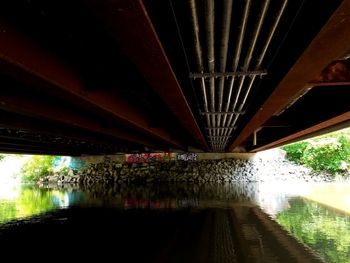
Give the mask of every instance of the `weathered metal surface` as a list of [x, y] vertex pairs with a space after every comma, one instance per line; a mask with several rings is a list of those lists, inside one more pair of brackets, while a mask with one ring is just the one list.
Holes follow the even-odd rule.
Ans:
[[97, 120], [89, 117], [80, 115], [72, 111], [65, 107], [59, 107], [48, 102], [34, 98], [25, 97], [20, 95], [12, 96], [2, 96], [0, 98], [0, 108], [9, 111], [14, 112], [33, 117], [49, 120], [68, 125], [72, 127], [76, 127], [99, 133], [134, 143], [147, 146], [155, 146], [154, 141], [153, 143], [130, 133], [126, 131], [114, 128], [103, 128]]
[[266, 101], [228, 148], [228, 151], [232, 151], [241, 144], [270, 118], [284, 109], [296, 96], [304, 91], [307, 84], [334, 60], [344, 56], [349, 51], [350, 35], [350, 27], [348, 26], [350, 22], [350, 0], [344, 0], [309, 46]]
[[121, 0], [111, 1], [103, 1], [89, 0], [88, 2], [92, 9], [101, 19], [104, 23], [106, 27], [130, 60], [134, 63], [142, 75], [148, 82], [153, 89], [162, 99], [186, 130], [199, 144], [203, 149], [208, 150], [208, 146], [188, 104], [161, 44], [145, 8], [142, 1], [125, 1]]
[[[275, 141], [257, 148], [253, 149], [252, 152], [256, 152], [261, 151], [286, 144], [294, 141], [298, 139], [306, 139], [307, 136], [310, 135], [310, 137], [316, 133], [326, 129], [330, 127], [335, 126], [342, 123], [348, 122], [350, 119], [350, 112], [348, 112], [343, 114], [315, 125], [306, 129], [292, 134], [288, 136]], [[349, 125], [349, 123], [346, 124], [345, 127]]]
[[0, 112], [0, 138], [14, 138], [28, 142], [44, 142], [55, 143], [65, 145], [71, 144], [79, 146], [83, 144], [83, 148], [90, 148], [88, 147], [106, 149], [110, 152], [116, 152], [120, 149], [124, 148], [126, 144], [122, 144], [119, 148], [120, 141], [110, 137], [80, 129], [67, 128], [65, 125], [57, 125], [59, 124], [51, 121], [45, 121], [32, 118], [22, 115], [6, 112]]
[[[152, 1], [94, 0], [71, 2], [54, 0], [44, 4], [40, 2], [14, 0], [0, 3], [0, 106], [0, 142], [3, 138], [3, 150], [38, 152], [76, 152], [113, 152], [113, 148], [128, 151], [175, 149], [179, 150], [232, 151], [234, 147], [247, 145], [252, 150], [251, 139], [255, 134], [257, 146], [261, 149], [314, 134], [321, 130], [337, 127], [349, 121], [338, 124], [330, 121], [326, 129], [317, 125], [349, 110], [346, 101], [350, 84], [350, 62], [348, 50], [350, 39], [350, 0], [321, 1], [315, 9], [309, 1], [246, 1], [242, 2], [205, 0], [201, 5], [198, 1]], [[19, 132], [12, 137], [1, 132], [8, 128]], [[320, 17], [316, 20], [307, 15], [314, 11]], [[261, 109], [253, 117], [254, 111], [261, 105]], [[228, 149], [226, 144], [234, 142]]]
[[2, 70], [12, 75], [16, 78], [36, 86], [37, 88], [43, 85], [46, 89], [48, 84], [49, 86], [57, 96], [72, 96], [74, 100], [86, 102], [101, 110], [111, 114], [116, 117], [119, 121], [151, 136], [159, 140], [162, 140], [169, 144], [178, 148], [183, 148], [182, 143], [173, 138], [164, 130], [160, 128], [153, 128], [149, 127], [148, 121], [143, 114], [120, 97], [108, 91], [98, 91], [90, 92], [84, 91], [84, 84], [82, 79], [71, 69], [56, 57], [37, 45], [29, 39], [17, 32], [3, 21], [0, 22], [0, 58], [5, 64]]

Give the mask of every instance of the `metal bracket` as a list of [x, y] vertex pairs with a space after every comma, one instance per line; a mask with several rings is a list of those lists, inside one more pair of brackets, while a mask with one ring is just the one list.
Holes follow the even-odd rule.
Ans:
[[257, 70], [255, 71], [247, 71], [227, 72], [221, 72], [201, 73], [195, 73], [191, 72], [189, 75], [189, 77], [193, 79], [202, 78], [212, 78], [227, 77], [225, 78], [236, 76], [259, 76], [261, 77], [268, 74], [266, 70]]
[[231, 129], [235, 129], [238, 127], [234, 126], [232, 127], [228, 126], [226, 127], [207, 127], [204, 129], [211, 130], [222, 130]]
[[243, 111], [230, 111], [228, 112], [200, 112], [200, 114], [205, 115], [238, 115], [242, 114], [242, 115], [246, 113]]

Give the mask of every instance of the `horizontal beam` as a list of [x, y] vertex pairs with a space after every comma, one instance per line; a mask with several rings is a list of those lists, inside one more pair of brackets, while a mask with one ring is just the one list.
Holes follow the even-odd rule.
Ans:
[[37, 150], [41, 151], [45, 150], [53, 152], [62, 152], [80, 154], [78, 153], [82, 153], [76, 148], [75, 149], [70, 147], [64, 146], [59, 147], [56, 145], [53, 146], [48, 144], [46, 145], [42, 143], [37, 143], [19, 142], [15, 140], [9, 140], [11, 139], [4, 140], [4, 138], [1, 138], [0, 145], [0, 147], [7, 148], [19, 149], [21, 148], [29, 150]]
[[309, 87], [313, 87], [330, 86], [349, 86], [350, 88], [350, 81], [333, 81], [331, 82], [310, 82], [306, 85]]
[[[322, 122], [318, 124], [304, 130], [295, 133], [275, 141], [265, 145], [259, 147], [252, 150], [251, 152], [256, 152], [265, 150], [284, 145], [293, 142], [297, 140], [301, 140], [315, 136], [320, 134], [317, 133], [320, 131], [327, 131], [332, 127], [336, 127], [336, 125], [338, 129], [345, 128], [350, 126], [350, 112], [346, 112], [346, 113]], [[342, 125], [342, 124], [346, 124], [347, 125]]]
[[0, 108], [7, 111], [13, 112], [32, 117], [67, 125], [69, 127], [74, 127], [83, 129], [116, 138], [120, 140], [124, 140], [132, 143], [145, 146], [154, 147], [155, 143], [136, 136], [129, 132], [115, 128], [103, 128], [97, 120], [77, 114], [74, 110], [70, 110], [64, 105], [56, 106], [49, 101], [32, 97], [19, 95], [9, 96], [0, 95]]
[[[114, 145], [114, 143], [118, 143], [112, 137], [99, 134], [80, 129], [74, 129], [65, 125], [59, 125], [53, 122], [40, 120], [17, 114], [4, 111], [0, 111], [0, 127], [3, 128], [12, 130], [13, 129], [19, 131], [25, 131], [34, 134], [39, 134], [43, 136], [51, 136], [62, 137], [68, 140], [81, 141], [94, 144], [101, 145]], [[1, 132], [1, 137], [3, 134]]]
[[39, 155], [51, 155], [70, 156], [78, 156], [81, 154], [67, 151], [59, 151], [55, 150], [53, 151], [49, 149], [45, 149], [39, 148], [33, 149], [17, 147], [11, 147], [1, 146], [1, 143], [0, 146], [0, 153], [16, 154], [20, 154]]
[[155, 128], [149, 127], [148, 120], [143, 114], [120, 97], [110, 91], [99, 91], [89, 92], [84, 89], [84, 82], [77, 74], [54, 55], [39, 46], [26, 37], [15, 30], [4, 21], [0, 21], [0, 51], [1, 71], [11, 75], [15, 78], [38, 88], [42, 87], [45, 92], [51, 92], [58, 96], [67, 97], [72, 98], [73, 102], [78, 103], [85, 103], [113, 116], [120, 122], [130, 127], [164, 142], [174, 147], [183, 149], [184, 147], [180, 141], [172, 138], [168, 132], [160, 128]]
[[280, 83], [258, 111], [247, 124], [229, 147], [227, 151], [232, 151], [240, 145], [270, 118], [284, 109], [295, 97], [304, 92], [307, 84], [317, 76], [333, 61], [345, 55], [349, 51], [350, 35], [350, 0], [344, 0], [325, 25]]
[[116, 146], [105, 144], [92, 144], [85, 141], [68, 139], [66, 138], [58, 137], [43, 136], [43, 134], [37, 135], [39, 134], [33, 134], [29, 132], [11, 130], [5, 129], [0, 129], [0, 145], [4, 146], [19, 147], [43, 147], [50, 150], [59, 152], [66, 151], [83, 154], [91, 154], [103, 152], [106, 153], [113, 153], [118, 152], [118, 148]]
[[109, 1], [91, 0], [86, 1], [101, 20], [127, 56], [136, 66], [141, 74], [177, 118], [183, 127], [202, 148], [206, 150], [209, 149], [205, 139], [197, 123], [180, 86], [160, 41], [145, 8], [143, 1], [139, 0], [132, 1], [118, 0]]

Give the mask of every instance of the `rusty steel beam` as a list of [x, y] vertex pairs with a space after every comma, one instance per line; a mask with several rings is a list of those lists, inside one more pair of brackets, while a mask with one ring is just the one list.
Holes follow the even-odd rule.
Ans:
[[149, 141], [134, 135], [126, 131], [115, 128], [103, 128], [98, 121], [87, 116], [80, 115], [62, 105], [59, 107], [54, 105], [48, 101], [32, 97], [33, 98], [19, 94], [10, 96], [0, 95], [0, 109], [25, 115], [32, 117], [56, 122], [62, 124], [69, 125], [69, 126], [83, 129], [98, 133], [140, 145], [152, 147], [156, 147], [155, 142]]
[[166, 131], [160, 128], [154, 128], [150, 127], [147, 119], [143, 114], [133, 107], [120, 97], [115, 94], [108, 91], [98, 92], [100, 91], [90, 92], [84, 90], [83, 80], [71, 69], [61, 61], [54, 55], [39, 46], [28, 38], [16, 31], [4, 21], [0, 21], [0, 63], [1, 71], [11, 75], [17, 79], [38, 87], [39, 85], [47, 92], [53, 92], [56, 96], [69, 97], [76, 103], [85, 103], [115, 117], [117, 121], [126, 125], [156, 139], [164, 142], [176, 148], [184, 149], [183, 143], [175, 139]]
[[[113, 144], [112, 138], [110, 136], [106, 137], [92, 132], [88, 134], [85, 129], [84, 134], [81, 129], [68, 129], [64, 126], [59, 126], [52, 122], [42, 121], [17, 114], [2, 111], [0, 114], [0, 128], [19, 130], [29, 132], [35, 134], [40, 134], [53, 137], [53, 136], [60, 137], [76, 141], [83, 141], [94, 144], [101, 145], [108, 145]], [[2, 136], [0, 133], [0, 139]]]
[[349, 120], [350, 122], [350, 111], [343, 114], [320, 123], [304, 130], [295, 133], [270, 143], [259, 147], [252, 150], [251, 152], [256, 152], [265, 150], [284, 145], [293, 142], [297, 140], [302, 140], [311, 137], [315, 136], [315, 135], [318, 131], [327, 130], [332, 127], [341, 124], [345, 124], [340, 126], [339, 125], [339, 129], [348, 127], [349, 126], [350, 126]]
[[64, 137], [60, 134], [58, 137], [57, 135], [51, 136], [29, 132], [22, 129], [19, 131], [3, 128], [0, 131], [0, 145], [20, 146], [21, 147], [32, 146], [45, 147], [52, 150], [61, 151], [68, 151], [83, 154], [93, 154], [101, 152], [116, 153], [119, 149], [116, 144], [112, 145], [105, 142], [102, 144], [95, 144], [80, 140], [75, 140], [70, 138]]
[[0, 143], [0, 153], [17, 154], [21, 154], [40, 155], [52, 155], [71, 156], [79, 156], [80, 154], [76, 152], [62, 151], [53, 150], [49, 149], [40, 148], [36, 147], [37, 148], [32, 148], [24, 147], [26, 148], [16, 147], [10, 147], [2, 146]]
[[350, 35], [350, 0], [344, 0], [341, 4], [301, 56], [280, 83], [271, 95], [234, 140], [232, 144], [228, 147], [228, 151], [233, 151], [236, 147], [240, 145], [270, 118], [283, 110], [291, 101], [305, 90], [305, 86], [318, 75], [333, 61], [344, 56], [349, 51]]
[[103, 22], [111, 34], [115, 39], [128, 58], [134, 63], [139, 71], [153, 89], [161, 98], [191, 136], [205, 150], [209, 149], [206, 141], [196, 121], [185, 97], [159, 39], [145, 8], [143, 1], [139, 0], [132, 1], [118, 0], [108, 1], [90, 0], [87, 1], [91, 8]]
[[317, 78], [312, 81], [313, 82], [319, 83], [326, 82], [349, 82], [350, 78], [350, 63], [349, 59], [344, 59], [342, 60], [337, 60], [330, 63], [321, 73]]
[[308, 88], [310, 87], [312, 88], [326, 86], [350, 86], [350, 81], [333, 81], [331, 82], [310, 82], [307, 84]]
[[14, 148], [18, 149], [23, 147], [23, 149], [31, 149], [35, 150], [36, 149], [49, 150], [53, 152], [55, 151], [60, 152], [70, 152], [79, 153], [79, 149], [75, 148], [71, 146], [69, 147], [66, 145], [62, 145], [52, 144], [40, 142], [32, 142], [22, 141], [15, 139], [4, 138], [0, 137], [0, 147]]

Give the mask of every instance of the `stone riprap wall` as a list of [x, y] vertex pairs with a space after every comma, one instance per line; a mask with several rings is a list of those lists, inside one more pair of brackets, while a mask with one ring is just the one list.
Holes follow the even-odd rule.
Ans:
[[43, 179], [42, 183], [78, 183], [81, 185], [87, 185], [97, 183], [128, 183], [175, 182], [202, 183], [213, 182], [217, 183], [228, 182], [255, 182], [278, 181], [293, 181], [318, 182], [331, 181], [332, 177], [326, 174], [313, 172], [307, 168], [287, 161], [283, 155], [266, 156], [257, 154], [253, 158], [247, 159], [229, 159], [190, 161], [175, 160], [165, 161], [141, 162], [123, 162], [108, 157], [104, 157], [101, 162], [89, 163], [83, 170], [70, 170], [68, 175], [59, 174]]
[[124, 154], [109, 155], [91, 156], [70, 157], [66, 156], [62, 156], [55, 160], [55, 170], [58, 171], [63, 168], [66, 168], [74, 170], [81, 170], [86, 168], [92, 164], [96, 164], [111, 161], [119, 163], [146, 163], [160, 161], [160, 162], [177, 161], [192, 161], [209, 160], [213, 160], [228, 159], [233, 158], [246, 160], [251, 159], [254, 154], [248, 153], [178, 153], [163, 152], [159, 153], [146, 153]]
[[124, 163], [106, 162], [97, 164], [93, 164], [83, 171], [80, 172], [80, 179], [81, 183], [89, 183], [99, 181], [114, 182], [118, 183], [127, 182], [152, 182], [156, 181], [165, 182], [197, 182], [195, 183], [214, 182], [247, 181], [254, 181], [257, 179], [253, 175], [255, 172], [254, 168], [246, 164], [250, 161], [242, 160], [232, 160], [183, 161], [156, 162], [148, 163]]
[[285, 160], [283, 157], [273, 159], [265, 160], [262, 158], [256, 158], [249, 160], [232, 159], [218, 160], [188, 161], [155, 162], [149, 163], [119, 163], [111, 161], [107, 161], [103, 163], [93, 164], [89, 165], [85, 170], [79, 172], [76, 176], [79, 177], [80, 184], [90, 184], [96, 182], [116, 183], [131, 182], [179, 182], [202, 183], [213, 182], [217, 183], [226, 182], [233, 182], [237, 181], [242, 182], [285, 181], [311, 181], [315, 182], [328, 181], [333, 180], [326, 174], [315, 173], [304, 167], [297, 165]]

